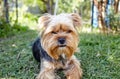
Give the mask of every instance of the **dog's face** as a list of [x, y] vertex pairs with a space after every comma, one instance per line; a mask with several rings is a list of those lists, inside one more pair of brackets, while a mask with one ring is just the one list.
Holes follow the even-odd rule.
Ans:
[[76, 30], [76, 26], [80, 26], [81, 22], [80, 20], [81, 20], [79, 15], [75, 14], [59, 14], [61, 15], [57, 15], [51, 16], [53, 15], [47, 15], [40, 17], [39, 22], [39, 24], [38, 25], [43, 28], [43, 30], [41, 36], [41, 43], [43, 48], [48, 54], [48, 55], [54, 59], [56, 59], [56, 60], [60, 58], [61, 55], [64, 58], [69, 59], [74, 53], [78, 45], [78, 35]]

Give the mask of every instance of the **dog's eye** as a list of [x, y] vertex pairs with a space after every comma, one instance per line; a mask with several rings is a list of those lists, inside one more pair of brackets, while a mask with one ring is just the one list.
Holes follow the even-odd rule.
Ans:
[[57, 32], [52, 31], [51, 33], [53, 34], [57, 34]]
[[72, 31], [73, 30], [68, 30], [67, 33], [71, 33]]

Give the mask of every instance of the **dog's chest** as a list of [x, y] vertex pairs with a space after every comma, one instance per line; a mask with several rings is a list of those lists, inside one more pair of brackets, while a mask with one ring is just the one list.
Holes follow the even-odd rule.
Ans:
[[57, 70], [58, 69], [64, 69], [62, 70], [66, 69], [66, 68], [68, 65], [69, 60], [67, 60], [64, 54], [63, 54], [59, 56], [59, 59], [54, 62], [54, 64]]

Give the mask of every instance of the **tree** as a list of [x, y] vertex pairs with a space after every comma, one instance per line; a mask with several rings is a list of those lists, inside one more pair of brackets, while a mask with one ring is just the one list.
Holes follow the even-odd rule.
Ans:
[[106, 9], [107, 1], [109, 0], [98, 0], [100, 1], [97, 0], [92, 1], [94, 2], [94, 4], [97, 8], [99, 13], [98, 16], [98, 25], [100, 29], [101, 29], [104, 33], [106, 29], [105, 20], [106, 13]]
[[9, 5], [8, 0], [4, 0], [4, 11], [7, 24], [8, 22], [9, 24]]
[[118, 9], [119, 3], [120, 0], [114, 0], [114, 7], [115, 13], [118, 13]]
[[54, 7], [55, 5], [54, 0], [40, 0], [46, 5], [46, 9], [48, 13], [53, 14], [54, 12]]
[[16, 0], [16, 4], [15, 2], [16, 6], [16, 22], [18, 22], [18, 0]]
[[2, 3], [3, 5], [3, 1], [1, 0], [0, 0], [0, 18], [3, 18], [3, 6]]

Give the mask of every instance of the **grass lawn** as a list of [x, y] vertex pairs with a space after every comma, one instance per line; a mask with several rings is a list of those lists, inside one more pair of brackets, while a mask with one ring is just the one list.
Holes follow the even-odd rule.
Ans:
[[[80, 36], [80, 45], [79, 43], [80, 52], [79, 52], [75, 54], [80, 61], [81, 59], [81, 64], [83, 71], [83, 78], [81, 79], [120, 79], [120, 35], [107, 35], [91, 33], [81, 33]], [[37, 33], [33, 31], [27, 31], [29, 32], [16, 34], [17, 35], [13, 36], [5, 39], [0, 39], [0, 79], [34, 79], [37, 74], [38, 74], [39, 70], [38, 63], [34, 59], [32, 55], [31, 49], [31, 45], [34, 40], [37, 36]]]

